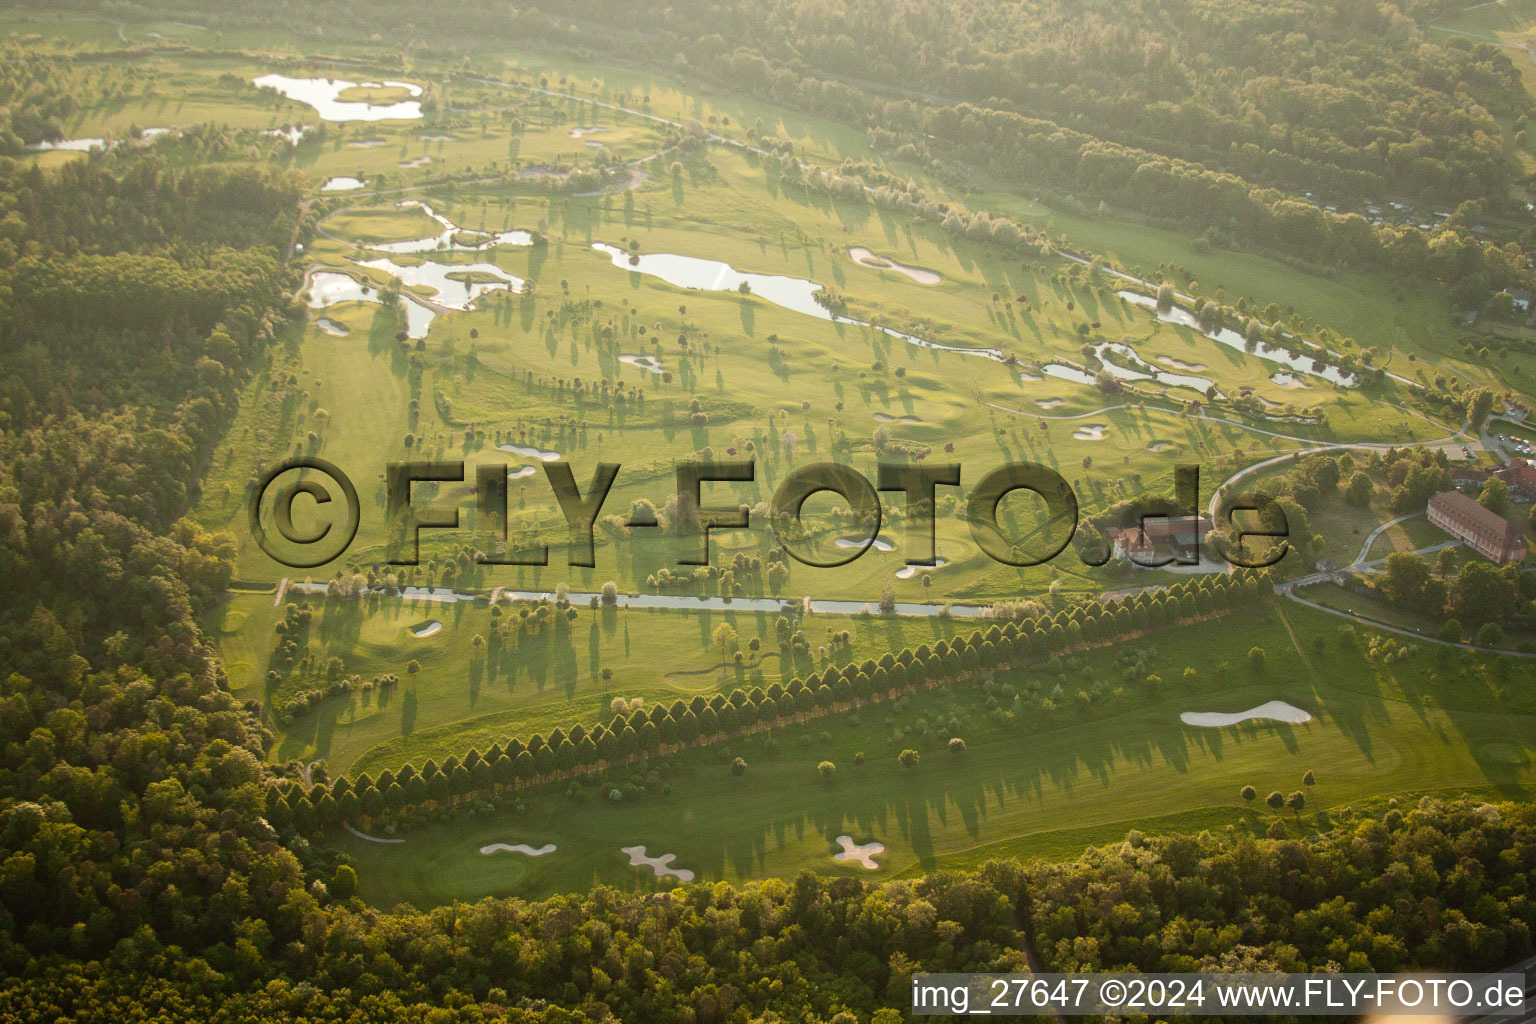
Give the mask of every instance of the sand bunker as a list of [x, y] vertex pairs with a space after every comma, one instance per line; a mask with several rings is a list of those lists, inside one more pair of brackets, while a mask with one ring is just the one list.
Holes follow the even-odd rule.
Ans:
[[1046, 399], [1040, 399], [1036, 400], [1036, 404], [1045, 409], [1051, 409], [1063, 405], [1065, 400], [1058, 398], [1048, 398]]
[[650, 355], [641, 354], [639, 355], [619, 355], [618, 360], [622, 363], [657, 374], [663, 373], [663, 366], [659, 359]]
[[1147, 446], [1148, 452], [1158, 453], [1170, 450], [1176, 447], [1174, 443], [1169, 441], [1154, 441]]
[[489, 855], [499, 852], [508, 852], [524, 854], [530, 857], [540, 857], [556, 851], [557, 846], [551, 843], [535, 848], [525, 844], [492, 843], [481, 847], [479, 851], [481, 855]]
[[322, 185], [319, 191], [328, 192], [347, 191], [360, 189], [365, 187], [365, 182], [355, 177], [347, 176], [338, 176], [327, 179]]
[[553, 451], [547, 451], [531, 446], [522, 446], [509, 443], [505, 443], [498, 446], [499, 450], [508, 452], [530, 458], [534, 458], [547, 462], [556, 461], [561, 458], [560, 453]]
[[903, 569], [896, 572], [895, 577], [902, 579], [908, 579], [914, 576], [918, 571], [930, 572], [942, 567], [947, 564], [946, 560], [941, 558], [937, 558], [934, 565], [930, 566], [908, 566]]
[[834, 542], [836, 547], [843, 549], [863, 548], [867, 545], [877, 550], [885, 552], [894, 550], [894, 545], [886, 540], [877, 537], [872, 540], [865, 538], [837, 538]]
[[673, 876], [684, 882], [692, 881], [695, 876], [691, 870], [670, 867], [677, 855], [670, 853], [655, 857], [648, 856], [644, 845], [621, 848], [621, 851], [629, 856], [630, 866], [649, 866], [657, 877]]
[[423, 638], [431, 636], [442, 630], [443, 626], [441, 622], [436, 620], [432, 620], [411, 628], [411, 633], [418, 638]]
[[432, 158], [426, 155], [422, 155], [405, 161], [398, 162], [398, 166], [402, 168], [411, 169], [422, 167], [430, 163]]
[[884, 844], [876, 841], [861, 845], [855, 844], [850, 835], [839, 835], [836, 840], [842, 847], [842, 851], [833, 855], [834, 859], [841, 862], [856, 861], [869, 870], [878, 870], [880, 866], [873, 860], [873, 856], [885, 852]]
[[1098, 441], [1104, 439], [1107, 428], [1104, 424], [1092, 424], [1078, 427], [1072, 434], [1074, 439], [1086, 441]]
[[570, 138], [580, 138], [586, 135], [605, 131], [606, 129], [600, 126], [580, 126], [571, 128], [568, 134]]
[[1195, 712], [1185, 712], [1180, 715], [1181, 721], [1188, 725], [1204, 727], [1222, 727], [1235, 725], [1247, 720], [1270, 720], [1293, 724], [1310, 722], [1312, 715], [1283, 701], [1271, 701], [1256, 707], [1239, 713]]
[[942, 279], [940, 275], [932, 271], [906, 266], [887, 258], [878, 256], [862, 246], [852, 246], [849, 251], [850, 257], [857, 263], [863, 266], [883, 270], [891, 270], [905, 275], [918, 284], [931, 285], [938, 284]]
[[874, 413], [873, 418], [880, 422], [918, 423], [922, 421], [918, 417], [907, 415], [897, 417], [884, 413]]
[[513, 480], [532, 475], [537, 472], [534, 466], [523, 466], [515, 469], [509, 470], [508, 477]]
[[1293, 389], [1303, 389], [1311, 387], [1306, 381], [1291, 373], [1280, 371], [1269, 376], [1271, 381], [1282, 388]]

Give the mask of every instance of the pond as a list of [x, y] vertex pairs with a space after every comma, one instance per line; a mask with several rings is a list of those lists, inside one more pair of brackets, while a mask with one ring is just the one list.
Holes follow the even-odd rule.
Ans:
[[350, 333], [350, 329], [343, 324], [323, 317], [314, 321], [316, 327], [325, 333], [334, 336], [344, 336]]
[[[253, 79], [252, 84], [260, 89], [270, 89], [288, 98], [302, 102], [314, 108], [322, 119], [330, 121], [376, 121], [400, 119], [421, 119], [422, 113], [419, 97], [422, 93], [421, 87], [410, 83], [395, 81], [357, 83], [340, 79], [318, 78], [299, 78], [278, 74], [267, 74]], [[338, 98], [343, 92], [361, 86], [369, 88], [401, 88], [414, 98], [386, 104], [374, 104], [364, 101], [343, 101]]]
[[1225, 346], [1270, 362], [1279, 363], [1298, 373], [1322, 378], [1341, 386], [1350, 387], [1359, 386], [1355, 376], [1323, 361], [1318, 357], [1304, 354], [1295, 356], [1285, 349], [1260, 341], [1251, 345], [1242, 334], [1229, 328], [1223, 328], [1213, 333], [1203, 331], [1196, 316], [1180, 307], [1161, 308], [1154, 297], [1126, 289], [1117, 292], [1118, 296], [1134, 304], [1153, 311], [1158, 320], [1190, 328]]
[[[463, 228], [422, 201], [412, 199], [399, 202], [397, 206], [401, 208], [418, 208], [444, 228], [438, 235], [416, 239], [383, 243], [373, 243], [366, 246], [372, 250], [397, 254], [416, 254], [434, 251], [481, 251], [502, 245], [529, 246], [533, 244], [533, 234], [524, 230], [513, 230], [498, 232], [484, 232]], [[470, 244], [459, 239], [463, 235], [481, 237], [481, 241]], [[430, 160], [426, 156], [419, 160]]]
[[999, 349], [946, 345], [854, 319], [835, 315], [813, 298], [823, 288], [814, 281], [787, 276], [741, 272], [724, 262], [667, 253], [631, 254], [621, 248], [604, 243], [593, 243], [593, 249], [608, 255], [615, 267], [659, 278], [675, 287], [720, 292], [737, 292], [744, 283], [752, 295], [784, 308], [822, 320], [845, 323], [868, 328], [919, 347], [1005, 362], [1009, 358]]
[[[360, 266], [381, 271], [399, 279], [407, 285], [434, 288], [433, 302], [445, 307], [458, 310], [468, 310], [479, 296], [491, 291], [502, 290], [518, 293], [524, 285], [523, 280], [507, 273], [491, 263], [478, 263], [455, 265], [426, 261], [414, 266], [401, 265], [386, 257], [355, 262]], [[463, 280], [465, 276], [494, 279], [490, 280]]]
[[1308, 383], [1290, 372], [1278, 371], [1268, 378], [1278, 386], [1288, 389], [1303, 389], [1311, 387]]
[[[335, 303], [354, 301], [379, 304], [378, 290], [347, 274], [333, 271], [317, 271], [311, 274], [308, 296], [308, 305], [313, 309], [324, 309]], [[436, 313], [405, 296], [408, 338], [425, 338]]]
[[941, 282], [942, 278], [938, 273], [929, 270], [907, 266], [888, 258], [878, 256], [863, 246], [854, 246], [849, 248], [849, 256], [854, 262], [869, 268], [893, 271], [904, 275], [917, 283], [925, 285], [935, 285]]
[[[1160, 370], [1143, 360], [1130, 345], [1117, 342], [1102, 342], [1095, 347], [1095, 352], [1105, 370], [1118, 379], [1127, 381], [1148, 380], [1170, 387], [1187, 387], [1205, 394], [1213, 386], [1213, 380], [1203, 377]], [[1118, 361], [1107, 358], [1108, 352], [1117, 357]]]

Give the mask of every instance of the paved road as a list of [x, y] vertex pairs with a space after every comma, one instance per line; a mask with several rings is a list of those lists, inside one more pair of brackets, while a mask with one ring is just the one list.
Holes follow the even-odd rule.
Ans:
[[1488, 654], [1499, 654], [1522, 659], [1536, 659], [1536, 654], [1497, 648], [1478, 647], [1470, 644], [1443, 640], [1425, 635], [1417, 630], [1410, 630], [1393, 626], [1348, 612], [1328, 607], [1302, 597], [1295, 593], [1293, 588], [1303, 583], [1298, 580], [1274, 585], [1275, 592], [1279, 595], [1312, 609], [1349, 620], [1369, 628], [1393, 633], [1414, 639], [1415, 641]]

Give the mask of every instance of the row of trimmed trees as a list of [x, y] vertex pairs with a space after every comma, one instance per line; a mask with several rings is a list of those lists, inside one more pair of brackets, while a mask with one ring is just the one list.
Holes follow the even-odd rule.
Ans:
[[427, 804], [440, 804], [503, 787], [521, 787], [760, 730], [816, 717], [919, 688], [963, 680], [975, 673], [1011, 667], [1030, 660], [1258, 600], [1266, 590], [1257, 573], [1195, 577], [1163, 589], [1103, 602], [1093, 602], [1017, 621], [995, 622], [961, 636], [825, 669], [791, 681], [634, 710], [589, 727], [580, 724], [493, 744], [485, 753], [473, 748], [464, 755], [380, 772], [304, 787], [291, 783], [273, 785], [266, 794], [266, 812], [272, 824], [312, 828]]

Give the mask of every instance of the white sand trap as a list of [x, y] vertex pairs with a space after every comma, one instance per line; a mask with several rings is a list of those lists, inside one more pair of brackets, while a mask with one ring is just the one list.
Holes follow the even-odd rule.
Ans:
[[836, 547], [843, 549], [863, 548], [867, 545], [885, 553], [894, 550], [894, 545], [886, 540], [877, 537], [872, 540], [865, 538], [837, 538], [834, 542]]
[[513, 480], [533, 475], [536, 471], [535, 467], [531, 466], [523, 466], [509, 471], [508, 475], [509, 480]]
[[1240, 713], [1196, 712], [1185, 712], [1180, 715], [1181, 721], [1188, 725], [1206, 727], [1222, 727], [1235, 725], [1247, 720], [1270, 720], [1293, 724], [1301, 724], [1311, 721], [1312, 715], [1283, 701], [1271, 701]]
[[908, 277], [916, 283], [927, 285], [937, 285], [942, 279], [940, 275], [930, 270], [906, 266], [888, 258], [878, 256], [863, 246], [852, 246], [849, 251], [850, 258], [862, 266], [878, 269], [895, 271]]
[[443, 626], [441, 622], [436, 620], [432, 620], [411, 629], [412, 634], [419, 638], [423, 638], [431, 636], [442, 630]]
[[580, 138], [586, 135], [605, 131], [606, 128], [599, 126], [580, 126], [571, 128], [568, 134], [570, 138]]
[[426, 155], [422, 155], [405, 161], [398, 162], [398, 166], [402, 168], [411, 169], [417, 168], [425, 166], [431, 162], [432, 158]]
[[328, 179], [322, 185], [320, 191], [325, 192], [347, 191], [365, 188], [365, 182], [355, 177], [347, 176], [337, 176]]
[[691, 870], [670, 867], [677, 855], [670, 853], [656, 857], [648, 856], [644, 845], [621, 848], [621, 851], [629, 856], [630, 866], [649, 866], [658, 878], [670, 875], [684, 882], [692, 881], [695, 876]]
[[873, 414], [873, 418], [880, 422], [897, 422], [910, 424], [922, 422], [918, 417], [907, 415], [903, 415], [899, 417], [893, 416], [889, 414], [877, 412]]
[[661, 374], [664, 368], [660, 360], [650, 355], [641, 354], [639, 355], [619, 355], [618, 360], [622, 363], [657, 374]]
[[522, 446], [508, 443], [497, 446], [500, 450], [531, 458], [535, 458], [547, 462], [560, 460], [561, 456], [559, 452], [542, 450], [531, 446]]
[[1165, 364], [1181, 370], [1194, 371], [1202, 371], [1208, 368], [1206, 364], [1186, 362], [1171, 356], [1165, 355], [1158, 355], [1157, 360]]
[[1102, 424], [1092, 424], [1078, 427], [1072, 434], [1074, 439], [1086, 441], [1097, 441], [1105, 439], [1106, 426]]
[[1146, 446], [1149, 452], [1157, 453], [1169, 450], [1176, 447], [1174, 443], [1169, 441], [1155, 441]]
[[500, 852], [520, 853], [532, 857], [540, 857], [556, 851], [557, 846], [551, 843], [535, 848], [525, 844], [492, 843], [481, 847], [479, 851], [481, 855], [490, 855]]
[[925, 572], [930, 572], [942, 567], [948, 563], [944, 558], [935, 558], [935, 565], [929, 566], [910, 565], [896, 572], [895, 577], [902, 579], [910, 579], [920, 571]]
[[839, 835], [836, 840], [842, 847], [842, 851], [833, 855], [834, 859], [841, 862], [857, 861], [867, 870], [878, 870], [880, 866], [872, 857], [885, 852], [884, 844], [876, 841], [861, 845], [855, 844], [850, 835]]
[[1048, 398], [1046, 399], [1040, 399], [1036, 400], [1036, 404], [1045, 409], [1051, 409], [1063, 405], [1065, 400], [1058, 398]]

